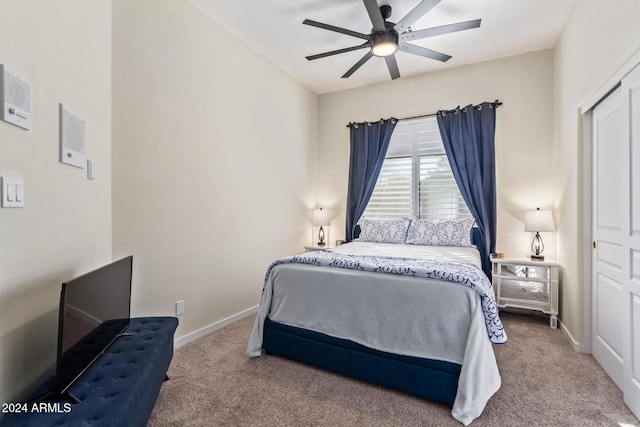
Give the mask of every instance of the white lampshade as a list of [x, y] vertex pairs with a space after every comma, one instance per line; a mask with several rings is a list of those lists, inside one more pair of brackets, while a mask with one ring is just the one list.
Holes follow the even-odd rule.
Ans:
[[552, 211], [550, 210], [542, 210], [538, 209], [534, 211], [530, 211], [526, 212], [525, 217], [525, 232], [546, 232], [555, 231], [555, 226]]
[[318, 226], [326, 226], [330, 224], [329, 215], [327, 210], [320, 208], [319, 209], [315, 209], [313, 212], [313, 216], [312, 221], [313, 221], [313, 225]]

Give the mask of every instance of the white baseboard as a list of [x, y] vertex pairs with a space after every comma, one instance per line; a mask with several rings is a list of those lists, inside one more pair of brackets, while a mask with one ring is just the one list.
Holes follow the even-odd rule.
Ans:
[[569, 330], [563, 323], [559, 321], [561, 331], [562, 331], [565, 336], [568, 340], [574, 351], [578, 353], [583, 353], [583, 346], [576, 340], [575, 339]]
[[178, 348], [186, 344], [211, 333], [250, 315], [258, 313], [259, 305], [256, 306], [226, 318], [200, 329], [174, 340], [174, 348]]

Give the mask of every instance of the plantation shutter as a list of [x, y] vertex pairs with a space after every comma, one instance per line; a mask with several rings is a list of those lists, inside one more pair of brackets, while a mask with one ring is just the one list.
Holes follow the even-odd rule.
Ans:
[[447, 159], [435, 116], [418, 120], [399, 122], [392, 136], [384, 163], [373, 193], [363, 217], [374, 219], [413, 217], [433, 219], [450, 219], [471, 217], [455, 181]]

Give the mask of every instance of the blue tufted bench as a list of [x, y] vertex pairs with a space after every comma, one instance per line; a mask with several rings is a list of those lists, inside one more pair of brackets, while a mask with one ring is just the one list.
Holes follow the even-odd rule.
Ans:
[[177, 317], [146, 317], [132, 319], [127, 332], [135, 334], [119, 337], [72, 386], [69, 391], [82, 402], [72, 405], [70, 411], [65, 412], [61, 402], [58, 412], [31, 412], [7, 415], [0, 422], [1, 427], [15, 426], [26, 427], [86, 426], [99, 427], [128, 426], [146, 426], [157, 398], [173, 355], [173, 337], [178, 324]]

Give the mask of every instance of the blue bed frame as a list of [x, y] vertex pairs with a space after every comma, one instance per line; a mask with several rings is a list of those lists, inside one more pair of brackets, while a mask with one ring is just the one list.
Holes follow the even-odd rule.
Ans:
[[277, 323], [267, 318], [264, 325], [263, 348], [267, 353], [275, 354], [347, 376], [380, 385], [452, 406], [456, 395], [461, 365], [447, 362], [398, 355], [374, 350], [348, 340], [340, 339], [316, 332]]
[[[450, 406], [452, 406], [456, 396], [461, 365], [448, 362], [404, 356], [375, 350], [348, 340], [335, 338], [321, 333], [277, 323], [267, 318], [264, 325], [263, 348], [267, 353], [275, 354], [347, 376], [411, 394]], [[473, 227], [471, 238], [473, 244], [479, 249], [481, 257], [485, 256], [478, 229]]]

